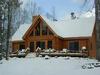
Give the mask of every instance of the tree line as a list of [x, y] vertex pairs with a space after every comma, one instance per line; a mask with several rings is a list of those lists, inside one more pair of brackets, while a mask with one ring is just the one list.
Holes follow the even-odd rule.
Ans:
[[[2, 52], [2, 56], [3, 54], [8, 61], [8, 56], [11, 49], [11, 45], [10, 41], [11, 37], [19, 27], [21, 24], [27, 23], [31, 23], [32, 21], [32, 16], [37, 15], [44, 14], [44, 9], [43, 11], [42, 7], [38, 6], [36, 2], [32, 2], [32, 0], [29, 0], [27, 4], [26, 2], [25, 6], [21, 6], [24, 4], [23, 3], [21, 0], [0, 0], [0, 55]], [[55, 8], [53, 7], [51, 11], [51, 14], [47, 12], [46, 14], [45, 12], [46, 17], [51, 19], [52, 17], [52, 20], [55, 19]]]

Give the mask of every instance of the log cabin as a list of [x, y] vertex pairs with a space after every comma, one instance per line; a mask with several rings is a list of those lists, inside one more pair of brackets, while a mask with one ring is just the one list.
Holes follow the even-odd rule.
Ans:
[[69, 52], [77, 52], [81, 50], [83, 46], [84, 48], [85, 46], [88, 56], [92, 57], [96, 57], [96, 40], [95, 23], [95, 16], [85, 17], [78, 18], [73, 20], [71, 19], [67, 19], [56, 21], [52, 21], [48, 19], [44, 16], [39, 15], [37, 16], [33, 16], [32, 24], [24, 24], [19, 27], [19, 28], [12, 37], [11, 41], [12, 43], [12, 51], [14, 51], [24, 49], [28, 47], [30, 48], [30, 52], [34, 52], [38, 46], [39, 47], [42, 49], [45, 49], [52, 48], [58, 51], [60, 51], [65, 48], [69, 50], [71, 51]]

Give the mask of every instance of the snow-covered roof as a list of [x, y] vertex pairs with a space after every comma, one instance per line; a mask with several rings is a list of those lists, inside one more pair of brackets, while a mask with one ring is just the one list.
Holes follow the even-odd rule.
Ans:
[[94, 30], [95, 20], [95, 16], [87, 17], [82, 17], [78, 19], [73, 19], [75, 20], [70, 19], [59, 21], [51, 21], [46, 18], [42, 16], [43, 18], [46, 22], [58, 36], [65, 38], [74, 37], [88, 37], [92, 36], [93, 28]]
[[[84, 18], [88, 17], [95, 16], [95, 8], [91, 9], [93, 10], [84, 11], [84, 12], [75, 13], [73, 14], [77, 17], [75, 18], [80, 18], [84, 17]], [[71, 18], [71, 14], [65, 14], [67, 15], [63, 15], [65, 16], [60, 19], [62, 20], [67, 20]]]
[[12, 37], [11, 40], [12, 41], [23, 41], [22, 36], [23, 38], [23, 36], [29, 28], [31, 25], [32, 24], [24, 24], [20, 25], [20, 26]]
[[80, 15], [82, 16], [79, 17], [88, 17], [95, 16], [95, 8], [94, 8], [90, 11], [86, 12]]
[[[43, 16], [41, 16], [43, 19], [54, 32], [59, 36], [63, 38], [78, 37], [91, 37], [92, 35], [95, 23], [95, 15], [90, 15], [90, 12], [88, 17], [86, 16], [74, 19], [69, 18], [71, 19], [65, 19], [57, 21], [52, 21]], [[12, 37], [12, 40], [10, 41], [22, 41], [23, 40], [23, 36], [24, 36], [26, 32], [29, 28], [31, 25], [32, 24], [24, 24], [19, 27], [19, 28]], [[92, 12], [91, 14], [93, 14]]]

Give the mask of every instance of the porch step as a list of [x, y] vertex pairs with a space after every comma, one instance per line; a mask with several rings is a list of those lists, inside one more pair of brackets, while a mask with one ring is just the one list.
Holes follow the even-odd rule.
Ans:
[[33, 58], [37, 55], [34, 53], [28, 53], [26, 57], [27, 58]]

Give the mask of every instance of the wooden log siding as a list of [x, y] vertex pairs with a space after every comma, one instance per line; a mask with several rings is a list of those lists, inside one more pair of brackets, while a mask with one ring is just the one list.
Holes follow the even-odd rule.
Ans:
[[25, 45], [25, 42], [19, 41], [15, 41], [17, 42], [12, 42], [12, 52], [16, 51], [20, 49], [20, 45]]
[[[36, 48], [36, 42], [38, 41], [42, 42], [40, 41], [44, 41], [45, 43], [45, 48], [47, 48], [47, 43], [49, 40], [52, 41], [53, 46], [52, 44], [53, 48], [58, 48], [54, 46], [55, 40], [55, 36], [53, 34], [49, 34], [50, 29], [47, 27], [47, 35], [42, 35], [42, 33], [43, 21], [40, 19], [38, 19], [38, 20], [33, 27], [31, 25], [32, 28], [29, 30], [27, 31], [29, 32], [28, 35], [24, 38], [26, 45], [25, 43], [26, 47], [29, 46], [30, 46], [30, 42], [34, 42], [34, 51]], [[34, 33], [36, 29], [35, 28], [38, 24], [39, 22], [40, 20], [40, 36], [35, 36], [35, 34], [32, 36], [30, 36], [30, 35], [33, 30]]]
[[95, 33], [96, 29], [94, 26], [94, 31], [91, 38], [90, 37], [91, 45], [91, 50], [89, 52], [90, 55], [88, 56], [96, 58], [96, 31]]
[[[30, 46], [30, 42], [34, 42], [34, 47], [35, 45], [34, 50], [36, 49], [36, 42], [38, 41], [42, 42], [40, 41], [44, 41], [45, 43], [45, 48], [47, 48], [47, 43], [48, 41], [52, 41], [52, 44], [54, 44], [54, 39], [55, 37], [51, 35], [47, 36], [32, 36], [27, 38], [25, 44], [26, 42], [26, 48], [28, 46], [29, 47]], [[53, 48], [55, 48], [54, 45]]]
[[12, 45], [12, 52], [17, 51], [19, 48], [19, 43], [17, 42], [13, 42]]

